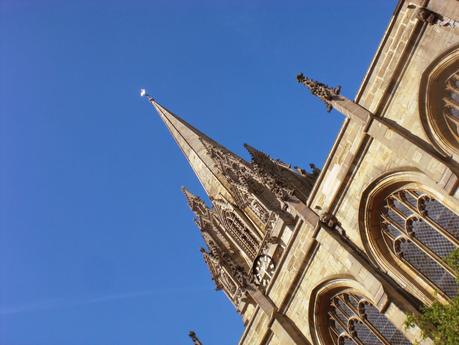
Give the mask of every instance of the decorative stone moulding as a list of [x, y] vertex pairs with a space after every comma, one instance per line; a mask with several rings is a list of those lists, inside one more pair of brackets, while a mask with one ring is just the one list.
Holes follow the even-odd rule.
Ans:
[[446, 155], [454, 155], [459, 156], [459, 47], [457, 47], [433, 62], [429, 68], [425, 71], [421, 81], [419, 95], [419, 112], [424, 129], [434, 145]]

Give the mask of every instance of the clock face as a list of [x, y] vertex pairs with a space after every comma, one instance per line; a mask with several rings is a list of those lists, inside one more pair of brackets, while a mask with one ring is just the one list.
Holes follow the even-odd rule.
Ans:
[[255, 283], [264, 287], [268, 285], [271, 278], [275, 270], [275, 266], [270, 256], [266, 255], [260, 255], [256, 260], [254, 264], [254, 273]]

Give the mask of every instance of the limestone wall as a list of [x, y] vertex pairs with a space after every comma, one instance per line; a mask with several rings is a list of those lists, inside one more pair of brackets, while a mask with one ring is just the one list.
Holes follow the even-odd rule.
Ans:
[[[456, 0], [413, 0], [400, 2], [356, 98], [358, 103], [386, 122], [373, 121], [367, 124], [361, 122], [346, 120], [308, 203], [309, 208], [319, 215], [330, 212], [335, 215], [347, 239], [327, 228], [316, 227], [306, 220], [296, 232], [282, 265], [266, 293], [277, 309], [271, 316], [258, 309], [248, 326], [239, 344], [318, 344], [313, 326], [317, 316], [314, 301], [318, 291], [330, 284], [351, 288], [363, 294], [401, 331], [412, 341], [419, 336], [419, 329], [404, 330], [403, 325], [407, 311], [414, 311], [413, 303], [401, 290], [405, 291], [426, 303], [430, 302], [428, 297], [433, 291], [415, 279], [407, 279], [394, 272], [380, 260], [372, 250], [365, 221], [366, 207], [366, 198], [379, 181], [395, 176], [398, 183], [413, 183], [427, 191], [459, 213], [458, 195], [456, 183], [452, 176], [457, 174], [455, 164], [459, 162], [459, 155], [452, 153], [452, 160], [448, 161], [426, 132], [421, 116], [420, 88], [425, 71], [442, 55], [459, 45], [459, 28], [441, 27], [420, 22], [415, 16], [419, 6], [425, 6], [441, 15], [459, 19], [459, 6]], [[294, 336], [297, 331], [301, 333], [299, 337]], [[276, 317], [276, 313], [287, 319]]]

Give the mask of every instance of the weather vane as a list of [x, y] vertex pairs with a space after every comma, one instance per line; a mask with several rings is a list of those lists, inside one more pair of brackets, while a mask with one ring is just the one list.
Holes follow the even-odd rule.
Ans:
[[154, 99], [147, 93], [146, 89], [142, 88], [140, 90], [140, 96], [143, 97], [147, 97], [148, 100], [151, 101]]

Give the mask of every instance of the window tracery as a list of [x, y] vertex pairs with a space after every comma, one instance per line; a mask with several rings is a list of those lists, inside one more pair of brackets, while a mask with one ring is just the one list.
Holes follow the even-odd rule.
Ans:
[[446, 258], [454, 249], [459, 247], [459, 216], [454, 213], [430, 195], [413, 189], [405, 189], [394, 192], [387, 197], [380, 216], [383, 238], [387, 246], [392, 252], [397, 257], [416, 273], [425, 279], [439, 291], [450, 298], [458, 295], [458, 287], [453, 269], [446, 263]]
[[459, 70], [457, 70], [445, 81], [444, 88], [445, 92], [443, 98], [443, 114], [450, 129], [454, 134], [455, 136], [459, 138]]
[[268, 222], [270, 214], [263, 205], [263, 204], [254, 198], [251, 203], [251, 208], [253, 211], [263, 224], [265, 224]]
[[229, 277], [227, 273], [222, 269], [220, 273], [221, 281], [222, 284], [229, 295], [232, 296], [234, 295], [237, 289], [237, 287], [233, 280]]
[[411, 344], [397, 328], [365, 298], [349, 292], [340, 292], [330, 299], [328, 317], [329, 322], [328, 327], [329, 333], [334, 345], [407, 345]]
[[435, 143], [441, 145], [441, 150], [451, 154], [452, 150], [456, 155], [459, 151], [459, 48], [455, 49], [437, 59], [426, 71], [421, 82], [420, 97], [420, 106], [421, 120], [427, 133]]
[[232, 212], [225, 211], [223, 216], [226, 227], [231, 236], [235, 239], [244, 250], [248, 254], [250, 258], [255, 259], [259, 245], [258, 241], [252, 233], [238, 217]]

